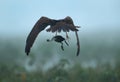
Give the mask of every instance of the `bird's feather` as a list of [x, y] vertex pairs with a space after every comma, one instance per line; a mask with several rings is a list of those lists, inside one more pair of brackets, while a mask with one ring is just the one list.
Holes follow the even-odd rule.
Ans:
[[72, 24], [69, 24], [65, 22], [61, 21], [62, 22], [58, 22], [53, 26], [52, 26], [45, 31], [51, 32], [49, 31], [53, 32], [57, 32], [55, 31], [61, 32], [61, 31], [65, 32], [69, 32], [70, 30], [73, 31], [78, 31], [78, 29], [76, 28], [77, 27]]
[[27, 55], [28, 55], [33, 44], [36, 38], [39, 33], [40, 32], [45, 29], [49, 24], [50, 26], [50, 19], [46, 17], [41, 17], [34, 26], [27, 38], [26, 43], [25, 51]]
[[77, 54], [76, 55], [78, 56], [80, 52], [80, 44], [78, 35], [77, 31], [75, 31], [77, 42]]

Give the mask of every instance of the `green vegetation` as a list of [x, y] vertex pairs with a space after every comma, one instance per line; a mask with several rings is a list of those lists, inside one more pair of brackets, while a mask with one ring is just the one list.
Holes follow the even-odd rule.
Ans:
[[51, 68], [47, 71], [46, 72], [42, 72], [42, 70], [41, 70], [34, 72], [26, 72], [23, 68], [14, 66], [10, 67], [9, 65], [2, 65], [1, 63], [0, 68], [0, 82], [120, 82], [120, 65], [118, 62], [118, 65], [113, 69], [109, 67], [109, 65], [103, 67], [105, 68], [100, 67], [94, 68], [96, 69], [90, 68], [83, 68], [78, 64], [74, 65], [72, 68], [68, 69], [64, 69], [64, 66], [68, 63], [60, 61], [59, 63]]
[[[84, 41], [81, 41], [81, 53], [79, 57], [78, 58], [75, 54], [75, 47], [76, 49], [75, 43], [71, 43], [69, 47], [65, 46], [65, 51], [63, 51], [60, 49], [60, 45], [53, 42], [52, 44], [45, 42], [41, 41], [40, 44], [36, 45], [37, 43], [34, 45], [30, 54], [30, 56], [26, 56], [25, 52], [24, 54], [25, 41], [24, 41], [20, 39], [13, 40], [15, 41], [9, 40], [1, 40], [0, 45], [0, 82], [120, 82], [120, 53], [119, 48], [120, 44], [118, 44], [119, 42], [119, 40], [114, 40], [117, 41], [109, 44], [107, 41], [102, 44], [102, 42], [98, 42], [96, 43], [91, 41], [85, 42], [88, 40]], [[34, 71], [31, 71], [26, 68], [25, 65], [31, 65], [31, 66], [35, 64], [38, 68]], [[52, 63], [52, 66], [48, 66], [45, 71], [44, 69], [44, 65], [48, 65], [46, 64], [51, 65]], [[26, 62], [28, 58], [31, 58], [30, 62], [27, 63], [29, 64], [26, 64]], [[91, 65], [91, 61], [93, 61], [92, 63]], [[86, 63], [87, 61], [87, 65], [86, 67]], [[50, 64], [48, 63], [51, 62]], [[113, 48], [114, 46], [114, 50]]]

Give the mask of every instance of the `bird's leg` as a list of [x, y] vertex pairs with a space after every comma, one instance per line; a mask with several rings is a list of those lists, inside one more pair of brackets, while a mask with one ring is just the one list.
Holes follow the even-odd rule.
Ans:
[[65, 42], [68, 47], [69, 45], [65, 39], [64, 42]]
[[69, 37], [66, 31], [66, 39], [69, 39]]
[[56, 37], [57, 35], [57, 30], [55, 35]]
[[61, 41], [61, 48], [64, 52], [63, 44]]
[[69, 38], [67, 31], [66, 33], [66, 39], [69, 43], [70, 36]]

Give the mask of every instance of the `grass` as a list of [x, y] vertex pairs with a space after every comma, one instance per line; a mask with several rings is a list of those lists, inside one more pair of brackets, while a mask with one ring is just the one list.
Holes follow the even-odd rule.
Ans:
[[[101, 42], [94, 43], [94, 42], [91, 43], [88, 41], [89, 42], [85, 42], [81, 41], [82, 45], [81, 46], [81, 53], [79, 57], [76, 57], [74, 53], [75, 53], [75, 47], [72, 43], [69, 48], [65, 46], [65, 51], [60, 51], [60, 46], [56, 44], [52, 43], [52, 47], [51, 48], [51, 44], [43, 42], [45, 43], [41, 44], [44, 45], [45, 46], [38, 45], [33, 47], [30, 56], [27, 57], [24, 52], [24, 49], [25, 43], [23, 40], [19, 39], [15, 40], [17, 41], [8, 40], [4, 40], [0, 42], [0, 82], [120, 82], [120, 59], [119, 42], [115, 42], [114, 44], [108, 45], [107, 42], [101, 45]], [[28, 72], [25, 68], [24, 65], [25, 61], [28, 57], [33, 58], [32, 62], [30, 63], [33, 64], [37, 61], [38, 63], [37, 65], [42, 67], [39, 68], [35, 71]], [[57, 56], [58, 57], [57, 62], [56, 64], [53, 63], [57, 61], [53, 61], [52, 64], [54, 64], [52, 67], [45, 71], [43, 71], [42, 66], [45, 66], [41, 64], [44, 64], [53, 60], [52, 56], [55, 56], [52, 54], [54, 54], [56, 55], [55, 60]], [[92, 60], [97, 60], [93, 62], [99, 62], [97, 63], [96, 63], [96, 67], [86, 67], [88, 68], [83, 67], [84, 62], [88, 61], [88, 64], [90, 64], [89, 61]], [[115, 60], [114, 66], [112, 66], [110, 62], [105, 63], [104, 61], [113, 60], [111, 59]], [[55, 52], [52, 51], [55, 49]], [[114, 50], [113, 48], [114, 46]]]
[[78, 64], [74, 65], [72, 68], [68, 69], [64, 69], [64, 65], [67, 63], [60, 61], [59, 63], [48, 70], [49, 71], [44, 72], [41, 70], [39, 70], [35, 72], [28, 72], [23, 69], [24, 68], [14, 66], [4, 65], [6, 64], [2, 65], [1, 63], [0, 68], [0, 82], [120, 82], [120, 65], [118, 61], [117, 65], [118, 64], [114, 69], [112, 68], [108, 65], [104, 66], [104, 69], [103, 66], [95, 68], [83, 68]]

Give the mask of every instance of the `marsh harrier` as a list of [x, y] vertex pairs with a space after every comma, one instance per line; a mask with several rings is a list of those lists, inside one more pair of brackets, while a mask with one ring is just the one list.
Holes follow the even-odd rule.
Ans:
[[[52, 32], [52, 33], [56, 32], [56, 37], [57, 35], [56, 39], [59, 41], [59, 39], [62, 39], [60, 41], [63, 41], [63, 38], [59, 36], [58, 38], [57, 34], [57, 32], [61, 32], [62, 31], [66, 33], [66, 39], [67, 38], [69, 38], [68, 34], [67, 33], [67, 32], [71, 31], [75, 32], [75, 33], [77, 40], [77, 51], [76, 55], [78, 56], [80, 51], [80, 47], [79, 38], [77, 32], [80, 30], [76, 29], [80, 27], [79, 26], [75, 26], [71, 17], [67, 16], [66, 18], [57, 20], [48, 18], [43, 16], [43, 17], [40, 18], [36, 23], [28, 36], [26, 41], [25, 52], [28, 56], [30, 51], [30, 50], [36, 38], [40, 32], [44, 30], [47, 26], [51, 26], [47, 29], [45, 30], [48, 32]], [[68, 45], [67, 42], [66, 44]], [[61, 47], [63, 50], [62, 46]]]

